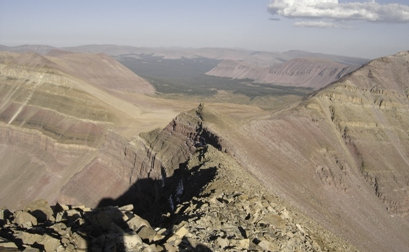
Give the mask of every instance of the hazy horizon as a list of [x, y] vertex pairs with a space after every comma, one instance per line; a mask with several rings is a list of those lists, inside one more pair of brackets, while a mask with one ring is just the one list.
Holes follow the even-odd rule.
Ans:
[[229, 48], [276, 52], [296, 50], [357, 57], [374, 58], [391, 54], [404, 50], [409, 50], [409, 6], [407, 1], [400, 0], [388, 1], [368, 1], [306, 0], [302, 1], [282, 0], [271, 1], [261, 0], [248, 1], [240, 0], [234, 2], [210, 0], [205, 3], [184, 0], [174, 1], [123, 1], [119, 2], [107, 1], [79, 1], [59, 2], [48, 0], [39, 2], [26, 0], [18, 1], [0, 0], [0, 44], [11, 46], [33, 44], [60, 47], [101, 44], [124, 45], [139, 47], [216, 48]]

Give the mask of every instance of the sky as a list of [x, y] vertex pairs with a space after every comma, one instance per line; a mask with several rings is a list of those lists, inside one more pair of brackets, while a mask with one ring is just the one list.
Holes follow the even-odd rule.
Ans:
[[299, 50], [371, 58], [392, 54], [404, 50], [409, 50], [409, 0], [379, 0], [375, 1], [343, 0], [239, 0], [124, 0], [120, 1], [96, 0], [0, 0], [0, 44], [11, 46], [26, 44], [43, 44], [55, 46], [72, 46], [88, 44], [110, 44], [158, 47], [223, 47], [280, 52], [290, 50]]

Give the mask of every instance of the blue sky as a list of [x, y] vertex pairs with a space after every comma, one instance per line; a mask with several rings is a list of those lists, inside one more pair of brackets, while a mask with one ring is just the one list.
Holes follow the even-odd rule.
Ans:
[[[215, 47], [226, 47], [273, 51], [302, 50], [372, 58], [394, 53], [401, 50], [409, 50], [409, 22], [394, 12], [383, 19], [368, 22], [364, 16], [352, 21], [348, 18], [340, 19], [336, 17], [312, 17], [298, 14], [300, 9], [303, 11], [304, 6], [295, 9], [292, 16], [285, 16], [282, 7], [276, 8], [277, 12], [273, 14], [268, 0], [209, 0], [205, 1], [189, 0], [146, 0], [122, 1], [92, 0], [73, 0], [67, 1], [45, 0], [0, 0], [0, 44], [10, 45], [31, 44], [45, 44], [57, 46], [70, 46], [86, 44], [114, 44], [140, 46]], [[394, 3], [409, 5], [409, 1], [398, 0], [393, 1], [377, 0], [378, 5]], [[314, 3], [320, 0], [305, 0], [309, 7], [322, 8]], [[339, 1], [341, 8], [346, 1], [353, 4], [347, 8], [355, 8], [356, 0]], [[282, 0], [277, 3], [288, 2], [291, 6], [291, 1]]]

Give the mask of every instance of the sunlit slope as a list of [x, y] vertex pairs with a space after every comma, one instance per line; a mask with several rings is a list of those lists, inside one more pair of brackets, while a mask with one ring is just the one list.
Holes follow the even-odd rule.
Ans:
[[375, 60], [337, 82], [317, 92], [299, 106], [289, 110], [253, 118], [248, 121], [242, 121], [234, 127], [225, 128], [219, 127], [220, 134], [228, 138], [234, 156], [269, 188], [285, 198], [330, 229], [356, 244], [359, 248], [370, 251], [402, 251], [409, 246], [408, 200], [409, 168], [409, 99], [409, 52], [403, 52], [392, 56]]
[[[101, 158], [108, 137], [126, 145], [129, 136], [137, 136], [139, 132], [151, 130], [166, 125], [178, 112], [165, 105], [154, 111], [147, 102], [144, 106], [136, 106], [108, 93], [110, 88], [127, 88], [132, 84], [133, 92], [141, 94], [148, 83], [130, 71], [129, 78], [123, 78], [121, 68], [127, 69], [115, 61], [100, 55], [70, 55], [71, 59], [41, 56], [37, 54], [17, 54], [4, 52], [0, 56], [0, 152], [2, 163], [0, 171], [2, 188], [0, 195], [2, 205], [10, 207], [19, 206], [35, 198], [45, 198], [53, 202], [59, 197], [60, 191], [69, 182], [71, 177], [96, 160], [105, 159], [103, 166], [107, 173], [101, 170], [100, 174], [105, 177], [117, 165], [111, 154]], [[118, 194], [127, 189], [129, 182], [127, 178], [119, 178]], [[101, 68], [101, 73], [97, 73], [97, 68], [85, 71], [90, 63], [104, 65], [104, 60], [109, 60], [109, 64]], [[110, 74], [107, 79], [116, 84], [109, 88], [97, 79]], [[143, 81], [139, 82], [130, 82], [130, 78]], [[99, 198], [87, 199], [95, 203]], [[77, 65], [75, 69], [66, 70], [73, 65]], [[95, 197], [103, 197], [97, 193]], [[101, 76], [96, 79], [91, 76]], [[85, 81], [89, 78], [90, 82]]]

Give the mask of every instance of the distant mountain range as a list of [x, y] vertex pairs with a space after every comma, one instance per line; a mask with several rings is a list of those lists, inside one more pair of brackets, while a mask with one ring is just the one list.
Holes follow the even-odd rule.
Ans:
[[[74, 52], [99, 53], [103, 53], [115, 57], [120, 61], [125, 57], [139, 58], [146, 55], [176, 60], [184, 58], [204, 58], [220, 60], [219, 64], [207, 72], [208, 75], [236, 79], [249, 79], [257, 83], [273, 84], [282, 86], [305, 87], [316, 89], [323, 87], [356, 69], [369, 60], [365, 59], [299, 51], [294, 50], [281, 53], [255, 51], [236, 49], [212, 48], [201, 48], [197, 49], [189, 48], [145, 48], [128, 46], [106, 45], [86, 45], [84, 46], [58, 48], [62, 50]], [[0, 50], [20, 52], [35, 52], [41, 54], [46, 54], [56, 49], [54, 47], [39, 45], [25, 45], [13, 47], [0, 46]]]

